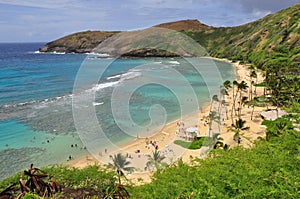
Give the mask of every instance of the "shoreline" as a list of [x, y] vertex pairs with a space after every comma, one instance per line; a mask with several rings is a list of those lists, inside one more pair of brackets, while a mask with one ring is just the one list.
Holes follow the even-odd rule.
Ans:
[[[176, 136], [175, 132], [177, 129], [177, 122], [183, 122], [187, 125], [194, 125], [192, 126], [198, 125], [198, 132], [197, 136], [206, 136], [208, 132], [208, 126], [203, 126], [203, 123], [200, 124], [200, 119], [208, 116], [210, 112], [210, 102], [206, 102], [200, 109], [171, 121], [164, 125], [162, 129], [153, 135], [146, 138], [139, 138], [120, 145], [120, 150], [118, 151], [108, 152], [108, 154], [102, 154], [101, 159], [107, 160], [107, 156], [111, 154], [115, 154], [119, 152], [126, 153], [135, 154], [135, 150], [140, 150], [140, 154], [147, 154], [153, 152], [154, 148], [149, 149], [145, 147], [146, 140], [153, 140], [158, 142], [158, 146], [164, 146], [159, 148], [160, 151], [165, 145], [170, 145], [176, 140]], [[72, 167], [82, 168], [89, 165], [97, 163], [95, 164], [106, 165], [101, 161], [98, 160], [100, 159], [93, 157], [97, 155], [90, 154], [87, 156], [81, 156], [74, 159], [70, 161], [63, 163]]]
[[[152, 141], [153, 140], [158, 141], [158, 145], [164, 147], [160, 147], [160, 150], [167, 145], [171, 145], [176, 139], [175, 132], [177, 129], [177, 123], [181, 121], [185, 123], [187, 127], [197, 126], [198, 130], [197, 136], [206, 136], [209, 131], [208, 126], [204, 126], [202, 119], [207, 118], [211, 110], [211, 101], [206, 102], [197, 110], [184, 116], [181, 116], [165, 124], [163, 128], [159, 131], [153, 135], [149, 136], [147, 139]], [[105, 152], [101, 152], [101, 157], [95, 154], [90, 154], [86, 156], [77, 157], [73, 160], [63, 163], [74, 167], [82, 168], [91, 164], [98, 163], [102, 165], [109, 160], [106, 156], [120, 152], [125, 153], [135, 154], [135, 150], [140, 150], [140, 154], [148, 154], [152, 152], [151, 150], [145, 149], [146, 138], [137, 138], [137, 139], [123, 143], [119, 145], [120, 150], [111, 152], [109, 152], [106, 155]], [[207, 56], [208, 57], [200, 57], [203, 58], [226, 62], [232, 65], [235, 73], [237, 79], [237, 73], [236, 66], [230, 62], [230, 60], [216, 58]], [[187, 162], [189, 162], [190, 157], [189, 153], [183, 157], [184, 153], [179, 156]], [[192, 151], [197, 151], [196, 149]]]
[[[186, 123], [186, 127], [195, 126], [197, 125], [198, 130], [197, 136], [206, 136], [209, 131], [208, 126], [203, 124], [202, 119], [207, 117], [209, 114], [211, 109], [210, 102], [207, 102], [198, 110], [190, 114], [183, 118], [178, 118], [166, 124], [159, 132], [148, 138], [152, 140], [157, 140], [159, 146], [171, 146], [177, 154], [184, 162], [189, 164], [192, 157], [200, 157], [200, 149], [196, 150], [190, 150], [186, 149], [182, 150], [177, 150], [175, 144], [172, 144], [176, 138], [175, 132], [177, 128], [177, 124], [180, 120]], [[250, 120], [247, 114], [251, 113], [252, 108], [244, 107], [246, 114], [242, 114], [243, 119], [250, 128], [246, 133], [241, 145], [246, 148], [253, 146], [252, 140], [254, 140], [265, 135], [265, 128], [259, 124], [261, 124], [261, 119], [258, 114], [263, 111], [264, 107], [256, 107], [255, 116], [255, 120]], [[147, 158], [139, 156], [145, 156], [145, 154], [150, 154], [154, 150], [145, 147], [146, 138], [139, 138], [121, 146], [121, 151], [127, 153], [133, 154], [132, 165], [147, 161]], [[205, 57], [213, 60], [226, 62], [231, 64], [233, 67], [237, 81], [245, 81], [249, 84], [249, 68], [245, 65], [239, 64], [239, 62], [232, 62], [231, 60], [212, 57]], [[65, 164], [70, 165], [68, 166], [81, 168], [93, 164], [105, 165], [92, 155], [89, 155], [89, 157], [79, 157]], [[223, 138], [223, 142], [232, 147], [239, 146], [232, 138], [234, 133], [228, 131], [226, 127], [231, 126], [231, 118], [225, 118], [225, 119], [222, 125], [221, 136]], [[145, 183], [152, 181], [150, 177], [152, 172], [144, 172], [140, 170], [140, 172], [135, 172], [127, 177], [138, 184]], [[226, 96], [226, 101], [229, 107], [233, 104], [233, 100], [230, 96], [232, 92], [232, 88], [228, 90], [229, 96]], [[143, 178], [144, 182], [138, 182], [136, 178]], [[260, 93], [263, 91], [258, 88], [256, 93]], [[258, 74], [260, 82], [262, 79], [261, 74]], [[159, 150], [164, 151], [165, 147], [160, 147]], [[141, 152], [138, 154], [134, 153], [137, 149]], [[108, 161], [110, 160], [107, 156], [104, 160]], [[174, 155], [175, 161], [178, 159]]]

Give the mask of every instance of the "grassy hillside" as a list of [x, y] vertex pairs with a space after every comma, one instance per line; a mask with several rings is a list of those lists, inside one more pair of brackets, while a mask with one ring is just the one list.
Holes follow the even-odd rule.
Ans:
[[[205, 25], [196, 20], [185, 20], [161, 24], [153, 27], [165, 28], [183, 32], [190, 36], [207, 49], [211, 56], [228, 58], [232, 60], [237, 60], [252, 63], [260, 68], [267, 64], [268, 60], [277, 57], [288, 57], [288, 63], [285, 64], [295, 68], [300, 64], [300, 4], [300, 3], [274, 14], [271, 14], [259, 20], [243, 25], [235, 27], [226, 27], [216, 28]], [[40, 51], [47, 52], [69, 52], [84, 53], [92, 50], [102, 42], [117, 32], [86, 31], [69, 35], [54, 41], [50, 42], [40, 49]], [[175, 55], [154, 49], [146, 49], [143, 55], [143, 49], [135, 49], [127, 56], [173, 56]], [[136, 32], [127, 32], [125, 39], [120, 40], [121, 44], [131, 41], [127, 39], [129, 36], [136, 37]], [[135, 41], [129, 46], [139, 46]], [[161, 43], [165, 43], [171, 39], [166, 39]], [[151, 39], [146, 38], [147, 42], [151, 43]], [[114, 44], [116, 47], [120, 44]]]
[[243, 25], [235, 27], [217, 28], [207, 32], [185, 32], [206, 48], [212, 56], [221, 57], [253, 63], [260, 68], [268, 61], [266, 60], [274, 56], [281, 56], [277, 54], [283, 54], [289, 58], [294, 65], [299, 65], [300, 61], [300, 3], [274, 14], [271, 14], [259, 20]]
[[280, 137], [272, 138], [269, 142], [265, 141], [258, 141], [255, 147], [250, 150], [239, 147], [234, 148], [228, 151], [220, 150], [216, 150], [211, 154], [213, 158], [208, 158], [204, 160], [195, 160], [193, 166], [186, 165], [179, 161], [177, 165], [162, 170], [154, 175], [152, 183], [136, 187], [131, 188], [130, 192], [134, 198], [230, 198], [300, 198], [300, 163], [299, 132], [292, 131], [286, 133]]

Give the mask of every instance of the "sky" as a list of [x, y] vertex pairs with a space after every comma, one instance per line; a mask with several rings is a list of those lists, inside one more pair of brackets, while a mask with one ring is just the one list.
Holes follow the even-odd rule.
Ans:
[[162, 23], [186, 19], [196, 19], [205, 24], [216, 27], [225, 26], [235, 26], [247, 23], [263, 17], [267, 15], [288, 7], [300, 1], [298, 0], [0, 0], [0, 42], [46, 42], [54, 40], [71, 33], [88, 30], [100, 30], [109, 31], [118, 30], [125, 31], [141, 29]]

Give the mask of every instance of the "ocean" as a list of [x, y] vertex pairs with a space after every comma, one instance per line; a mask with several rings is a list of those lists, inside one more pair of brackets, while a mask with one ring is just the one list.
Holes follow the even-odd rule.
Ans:
[[27, 168], [33, 163], [39, 167], [68, 161], [70, 155], [74, 158], [112, 146], [118, 146], [133, 140], [137, 137], [146, 137], [157, 132], [164, 124], [186, 115], [201, 108], [204, 104], [210, 101], [212, 94], [217, 94], [217, 89], [223, 80], [235, 78], [233, 66], [228, 63], [216, 61], [206, 58], [111, 58], [104, 54], [83, 54], [41, 53], [37, 51], [45, 43], [1, 43], [0, 48], [0, 179]]

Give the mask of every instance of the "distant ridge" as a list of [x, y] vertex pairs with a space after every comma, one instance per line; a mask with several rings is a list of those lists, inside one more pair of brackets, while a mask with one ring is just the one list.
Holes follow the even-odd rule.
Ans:
[[48, 43], [43, 47], [38, 50], [41, 52], [56, 52], [75, 53], [86, 53], [90, 52], [100, 43], [111, 36], [117, 32], [90, 31], [83, 31], [85, 32], [80, 32], [69, 35]]
[[[300, 58], [299, 52], [300, 44], [300, 2], [288, 8], [280, 11], [253, 22], [243, 25], [235, 27], [223, 27], [217, 28], [205, 25], [196, 20], [184, 20], [160, 24], [152, 27], [165, 28], [182, 32], [188, 35], [204, 47], [209, 52], [211, 56], [243, 61], [247, 60], [259, 66], [263, 66], [267, 58], [271, 56], [272, 52], [282, 51], [289, 52], [288, 55], [293, 63], [300, 64]], [[69, 35], [54, 41], [48, 43], [39, 50], [43, 52], [62, 52], [71, 53], [69, 52], [82, 53], [89, 52], [106, 39], [117, 33], [117, 32], [86, 31]], [[136, 49], [126, 55], [135, 57], [146, 56], [174, 56], [176, 55], [151, 49]], [[133, 46], [138, 46], [138, 44], [130, 43]], [[132, 32], [125, 32], [129, 34]], [[123, 38], [122, 42], [125, 43]]]
[[179, 21], [171, 22], [160, 24], [153, 27], [156, 27], [165, 28], [174, 30], [179, 31], [191, 31], [198, 32], [207, 31], [213, 29], [212, 27], [206, 25], [201, 23], [197, 20], [181, 20]]
[[296, 68], [300, 63], [300, 3], [297, 4], [273, 14], [267, 16], [256, 21], [243, 25], [235, 27], [231, 27], [215, 28], [212, 32], [198, 33], [196, 32], [188, 34], [208, 50], [211, 56], [223, 58], [227, 58], [238, 61], [246, 61], [254, 64], [259, 67], [261, 67], [266, 64], [267, 59], [271, 59], [273, 57], [281, 55], [289, 58], [288, 64], [295, 65]]
[[[85, 53], [90, 52], [102, 42], [113, 35], [120, 32], [90, 31], [83, 31], [85, 32], [80, 32], [65, 36], [54, 41], [48, 43], [43, 47], [38, 50], [44, 52], [53, 52], [78, 53]], [[213, 28], [208, 26], [201, 23], [197, 20], [182, 20], [180, 21], [172, 22], [160, 24], [152, 27], [164, 28], [173, 30], [178, 31], [182, 31], [186, 32], [189, 31], [196, 32], [194, 31], [204, 32]], [[140, 52], [136, 56], [140, 56], [144, 53]], [[166, 53], [161, 56], [168, 56]], [[155, 55], [150, 53], [149, 56]], [[134, 57], [134, 54], [129, 55]], [[157, 53], [155, 56], [160, 56]]]

